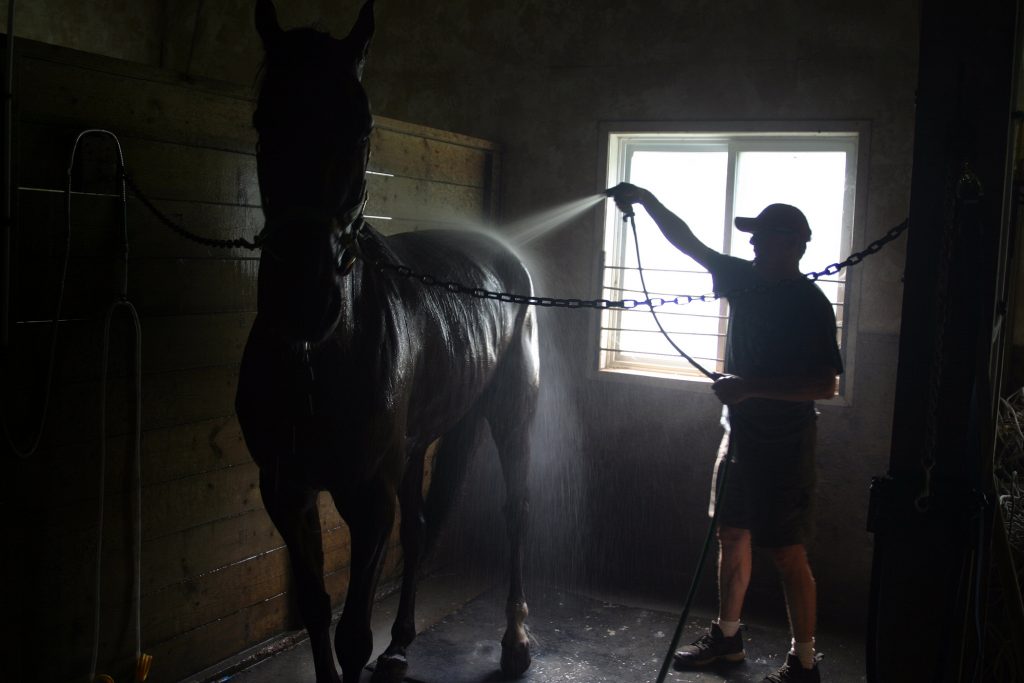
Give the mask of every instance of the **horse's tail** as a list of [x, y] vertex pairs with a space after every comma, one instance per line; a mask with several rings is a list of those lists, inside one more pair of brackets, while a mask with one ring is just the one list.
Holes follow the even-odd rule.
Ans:
[[429, 488], [424, 504], [425, 534], [424, 557], [429, 557], [436, 548], [437, 542], [451, 510], [461, 495], [464, 481], [471, 457], [477, 449], [484, 434], [485, 424], [483, 416], [477, 411], [471, 411], [453, 428], [442, 436], [431, 463]]

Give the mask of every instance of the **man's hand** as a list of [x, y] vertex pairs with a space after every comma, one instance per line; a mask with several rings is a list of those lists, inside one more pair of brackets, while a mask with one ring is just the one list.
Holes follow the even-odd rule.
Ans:
[[720, 401], [726, 405], [732, 405], [741, 402], [749, 397], [746, 380], [739, 376], [733, 375], [725, 375], [712, 384], [712, 389]]
[[618, 208], [624, 213], [628, 215], [633, 213], [632, 209], [632, 205], [636, 203], [643, 203], [646, 197], [650, 193], [646, 190], [630, 183], [621, 183], [607, 190], [606, 194], [614, 200]]
[[791, 376], [746, 378], [733, 375], [725, 375], [713, 384], [712, 388], [719, 400], [726, 405], [732, 405], [753, 398], [800, 402], [831, 398], [835, 395], [837, 374], [833, 368], [823, 367], [807, 374]]

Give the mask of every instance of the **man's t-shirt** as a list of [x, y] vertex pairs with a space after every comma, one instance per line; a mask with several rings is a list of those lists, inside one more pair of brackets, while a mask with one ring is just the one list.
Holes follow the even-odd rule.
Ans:
[[[767, 284], [755, 274], [752, 262], [729, 256], [723, 256], [710, 265], [715, 292], [728, 298], [730, 309], [724, 371], [743, 377], [769, 377], [809, 374], [828, 366], [841, 374], [843, 366], [837, 343], [835, 315], [831, 304], [816, 284], [803, 278], [774, 285]], [[760, 440], [786, 439], [800, 432], [816, 415], [813, 401], [797, 402], [758, 398], [751, 398], [729, 407], [730, 428]]]

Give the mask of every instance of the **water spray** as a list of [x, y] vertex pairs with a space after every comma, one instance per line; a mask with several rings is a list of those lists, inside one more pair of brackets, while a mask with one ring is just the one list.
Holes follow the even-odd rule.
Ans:
[[600, 193], [559, 205], [502, 226], [502, 231], [513, 245], [520, 246], [527, 244], [545, 235], [597, 205], [606, 198], [606, 193]]

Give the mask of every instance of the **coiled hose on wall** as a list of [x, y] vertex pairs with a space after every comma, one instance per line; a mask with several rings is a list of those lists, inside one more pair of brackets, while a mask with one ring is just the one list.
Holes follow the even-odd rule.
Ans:
[[[101, 618], [102, 560], [106, 465], [107, 415], [106, 406], [111, 326], [115, 315], [123, 309], [132, 325], [134, 348], [134, 396], [133, 465], [134, 511], [133, 604], [134, 608], [136, 681], [145, 681], [153, 658], [141, 652], [141, 561], [142, 501], [141, 452], [142, 406], [141, 363], [142, 349], [141, 326], [137, 310], [127, 296], [128, 278], [128, 260], [127, 201], [124, 156], [120, 141], [112, 132], [100, 129], [87, 129], [78, 134], [73, 145], [67, 171], [66, 210], [67, 233], [70, 241], [72, 182], [76, 154], [81, 141], [88, 136], [108, 137], [116, 147], [118, 164], [117, 173], [121, 206], [121, 249], [122, 273], [119, 296], [108, 305], [104, 317], [101, 359], [100, 410], [100, 437], [96, 555], [95, 569], [93, 639], [89, 681], [97, 680]], [[101, 680], [112, 680], [109, 676], [101, 675]]]

